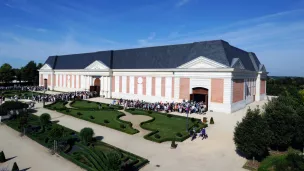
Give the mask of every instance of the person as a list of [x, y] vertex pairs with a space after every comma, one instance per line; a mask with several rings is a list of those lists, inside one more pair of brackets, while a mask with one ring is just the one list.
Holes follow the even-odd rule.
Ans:
[[206, 129], [204, 127], [201, 131], [202, 140], [208, 138], [207, 134], [206, 133]]

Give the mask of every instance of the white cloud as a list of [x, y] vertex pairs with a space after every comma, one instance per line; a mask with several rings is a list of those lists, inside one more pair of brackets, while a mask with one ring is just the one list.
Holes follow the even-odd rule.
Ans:
[[178, 7], [180, 7], [190, 2], [190, 0], [179, 0], [179, 2], [175, 5]]
[[74, 39], [73, 35], [67, 35], [61, 39], [55, 42], [51, 42], [33, 39], [25, 37], [18, 36], [11, 33], [6, 34], [2, 33], [0, 36], [8, 38], [9, 37], [12, 41], [0, 41], [0, 58], [14, 58], [28, 60], [46, 60], [48, 56], [55, 55], [71, 54], [76, 53], [92, 52], [96, 51], [105, 50], [114, 47], [107, 46], [105, 45], [95, 46], [84, 44], [79, 42]]
[[157, 33], [153, 32], [151, 33], [150, 33], [149, 37], [148, 37], [145, 39], [140, 39], [139, 38], [138, 43], [143, 46], [148, 45], [150, 41], [151, 41], [155, 38], [156, 34]]
[[16, 27], [27, 30], [31, 31], [42, 32], [47, 32], [47, 29], [41, 28], [25, 27], [27, 26], [14, 25], [16, 26]]

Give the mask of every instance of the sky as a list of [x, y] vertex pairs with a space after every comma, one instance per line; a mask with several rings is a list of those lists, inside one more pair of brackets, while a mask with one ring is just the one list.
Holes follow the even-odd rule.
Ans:
[[25, 65], [31, 60], [44, 63], [48, 56], [99, 51], [163, 45], [222, 39], [237, 47], [250, 52], [255, 52], [261, 62], [265, 65], [269, 75], [278, 76], [304, 76], [304, 0], [257, 0], [253, 1], [239, 0], [232, 0], [228, 1], [220, 0], [110, 0], [0, 0], [0, 64], [9, 63], [14, 67], [20, 67]]

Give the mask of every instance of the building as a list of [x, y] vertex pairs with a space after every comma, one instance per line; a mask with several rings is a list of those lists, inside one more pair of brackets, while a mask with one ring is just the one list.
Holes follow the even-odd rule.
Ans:
[[236, 111], [243, 108], [248, 104], [254, 101], [259, 101], [266, 98], [266, 80], [267, 74], [265, 66], [261, 64], [257, 57], [254, 53], [245, 51], [232, 46], [228, 43], [222, 40], [214, 40], [185, 44], [118, 50], [105, 51], [71, 55], [53, 56], [48, 57], [43, 67], [39, 71], [40, 83], [38, 84], [48, 86], [51, 90], [64, 91], [90, 90], [90, 86], [96, 86], [98, 91], [102, 97], [109, 98], [138, 99], [151, 102], [162, 101], [176, 101], [189, 100], [204, 101], [208, 106], [208, 110], [229, 113]]

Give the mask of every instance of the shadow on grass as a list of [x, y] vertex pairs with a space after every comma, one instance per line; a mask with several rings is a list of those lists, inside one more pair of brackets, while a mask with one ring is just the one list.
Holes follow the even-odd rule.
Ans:
[[6, 162], [13, 159], [17, 157], [18, 156], [13, 156], [15, 157], [8, 158], [4, 161]]

